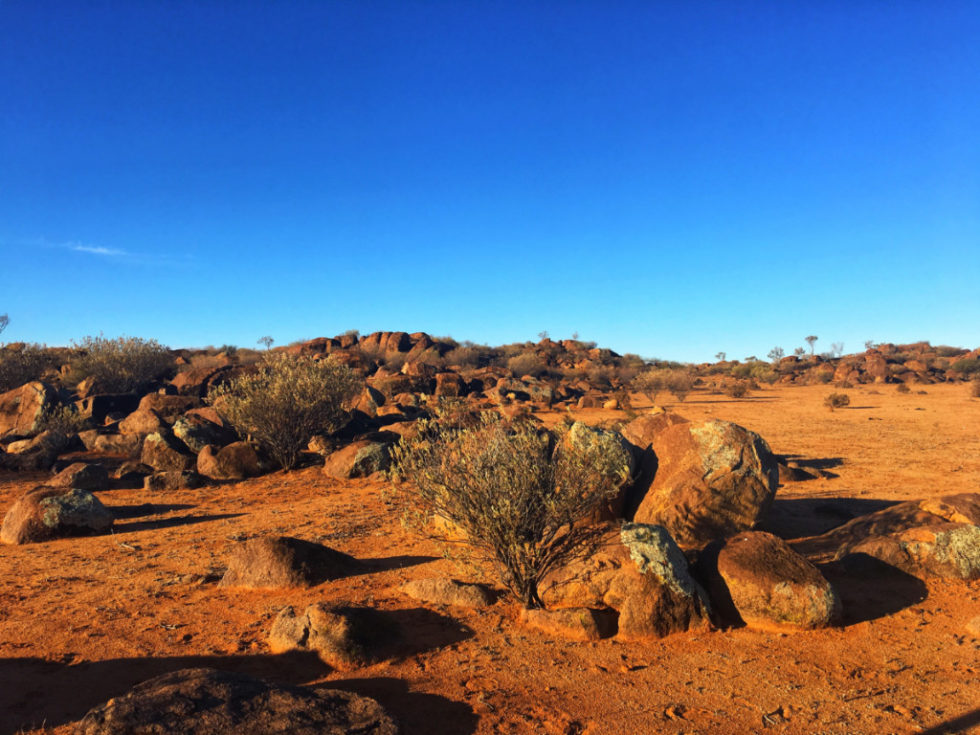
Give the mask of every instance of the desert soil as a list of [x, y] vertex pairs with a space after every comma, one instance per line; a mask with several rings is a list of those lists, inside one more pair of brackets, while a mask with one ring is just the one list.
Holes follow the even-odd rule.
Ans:
[[[404, 733], [589, 733], [927, 733], [980, 732], [980, 640], [968, 632], [968, 622], [980, 615], [980, 582], [937, 580], [843, 586], [846, 615], [841, 627], [815, 632], [776, 635], [742, 628], [626, 643], [612, 639], [590, 644], [562, 641], [521, 626], [516, 605], [505, 597], [486, 610], [424, 609], [396, 589], [405, 579], [464, 574], [433, 545], [403, 530], [384, 481], [370, 479], [341, 482], [325, 478], [317, 467], [179, 493], [113, 489], [99, 495], [122, 516], [111, 535], [0, 549], [0, 733], [35, 732], [68, 733], [88, 709], [161, 672], [201, 665], [256, 674], [277, 680], [353, 690], [376, 698], [402, 723]], [[770, 526], [789, 538], [821, 531], [884, 502], [980, 490], [980, 400], [971, 399], [964, 384], [942, 384], [903, 394], [886, 385], [849, 388], [851, 407], [831, 413], [821, 405], [828, 386], [766, 388], [740, 400], [700, 392], [669, 408], [692, 419], [728, 419], [760, 433], [778, 454], [792, 455], [835, 476], [781, 486]], [[271, 655], [264, 641], [274, 615], [285, 605], [300, 607], [321, 599], [373, 606], [392, 612], [407, 633], [405, 649], [395, 660], [352, 671], [333, 671], [310, 655]], [[307, 590], [254, 591], [225, 589], [215, 585], [232, 542], [254, 534], [278, 534], [316, 540], [372, 563], [369, 572]], [[0, 475], [0, 509], [45, 478]], [[623, 413], [588, 409], [575, 414], [589, 423], [622, 418]]]

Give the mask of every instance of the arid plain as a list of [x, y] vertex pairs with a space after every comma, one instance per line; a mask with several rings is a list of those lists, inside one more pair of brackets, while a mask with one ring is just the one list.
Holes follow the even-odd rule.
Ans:
[[[111, 534], [0, 548], [0, 733], [69, 733], [89, 709], [160, 673], [198, 666], [245, 672], [278, 681], [351, 690], [377, 699], [407, 733], [624, 733], [951, 733], [980, 731], [980, 582], [945, 579], [832, 579], [844, 604], [843, 620], [828, 629], [790, 633], [738, 628], [676, 634], [652, 641], [568, 641], [524, 626], [514, 601], [504, 596], [483, 610], [421, 605], [398, 590], [406, 580], [445, 576], [494, 584], [494, 576], [458, 568], [436, 545], [405, 530], [384, 478], [336, 480], [308, 467], [190, 490], [112, 489], [98, 494], [118, 518]], [[828, 385], [766, 386], [741, 399], [695, 389], [682, 404], [667, 397], [666, 408], [692, 420], [725, 419], [760, 433], [775, 453], [824, 472], [814, 480], [782, 482], [764, 528], [791, 541], [816, 534], [892, 502], [979, 491], [980, 480], [980, 401], [960, 382], [917, 386], [903, 394], [890, 384], [866, 384], [850, 387], [851, 406], [831, 412], [824, 405]], [[350, 670], [334, 670], [309, 653], [271, 654], [265, 639], [278, 610], [319, 601], [352, 603], [387, 610], [405, 632], [404, 640], [386, 661]], [[367, 562], [363, 573], [304, 589], [265, 591], [218, 587], [230, 547], [240, 539], [266, 533], [317, 541]], [[0, 507], [5, 507], [50, 475], [6, 472], [0, 475]], [[585, 407], [570, 412], [590, 425], [622, 419], [619, 411]], [[566, 412], [538, 411], [545, 424], [559, 422]], [[634, 408], [641, 414], [651, 408], [648, 399], [634, 394]]]

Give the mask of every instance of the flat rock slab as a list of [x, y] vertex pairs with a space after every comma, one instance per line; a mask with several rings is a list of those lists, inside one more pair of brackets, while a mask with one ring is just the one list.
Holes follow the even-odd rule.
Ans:
[[127, 693], [89, 711], [75, 728], [76, 735], [267, 735], [274, 733], [297, 735], [396, 735], [398, 727], [375, 700], [340, 690], [318, 690], [274, 684], [245, 675], [202, 668], [182, 670], [163, 675], [139, 684]]
[[322, 545], [290, 537], [256, 537], [237, 544], [232, 551], [228, 568], [221, 581], [219, 586], [265, 588], [313, 587], [327, 581], [348, 576], [362, 570], [364, 566], [351, 556]]

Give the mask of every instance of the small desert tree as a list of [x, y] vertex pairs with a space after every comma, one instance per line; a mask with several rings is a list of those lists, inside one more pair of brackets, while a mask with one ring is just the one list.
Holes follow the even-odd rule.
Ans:
[[5, 330], [9, 323], [9, 316], [6, 314], [0, 314], [0, 334]]
[[782, 347], [777, 346], [770, 350], [767, 356], [773, 363], [778, 363], [785, 355], [784, 351]]
[[263, 336], [258, 339], [256, 343], [263, 345], [266, 350], [270, 349], [275, 340], [270, 336]]
[[269, 353], [255, 373], [247, 374], [212, 389], [207, 398], [240, 432], [253, 438], [286, 470], [292, 469], [298, 461], [300, 452], [316, 433], [332, 433], [343, 427], [349, 417], [349, 404], [359, 393], [363, 383], [349, 367], [327, 360], [315, 360], [310, 357]]
[[811, 357], [814, 353], [814, 345], [819, 340], [818, 336], [814, 335], [810, 335], [805, 337], [805, 341], [809, 344], [811, 352]]
[[629, 475], [628, 454], [613, 433], [587, 430], [580, 435], [564, 427], [550, 432], [526, 422], [507, 424], [495, 414], [485, 414], [477, 426], [468, 428], [444, 426], [436, 422], [422, 422], [417, 437], [403, 439], [394, 450], [393, 474], [397, 487], [407, 502], [407, 517], [418, 529], [429, 528], [434, 516], [448, 523], [463, 534], [463, 545], [476, 558], [495, 565], [502, 583], [528, 608], [543, 607], [538, 586], [549, 573], [595, 549], [601, 536], [601, 528], [587, 523], [587, 517], [614, 496]]

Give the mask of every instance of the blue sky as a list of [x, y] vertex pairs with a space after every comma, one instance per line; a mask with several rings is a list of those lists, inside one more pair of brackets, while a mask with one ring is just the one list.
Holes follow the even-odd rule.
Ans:
[[791, 352], [809, 333], [857, 352], [866, 340], [980, 345], [980, 5], [972, 2], [642, 2], [57, 2], [0, 0], [0, 310], [12, 319], [2, 338], [61, 344], [98, 332], [153, 337], [174, 347], [230, 343], [249, 346], [266, 333], [281, 343], [354, 329], [420, 331], [495, 344], [576, 333], [623, 352], [685, 360], [763, 355], [776, 344]]

